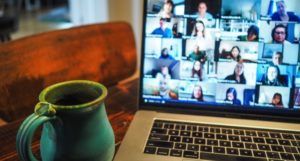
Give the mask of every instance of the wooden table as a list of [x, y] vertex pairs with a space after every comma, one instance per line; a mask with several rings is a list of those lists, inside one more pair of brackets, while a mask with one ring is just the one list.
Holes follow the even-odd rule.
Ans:
[[[138, 81], [139, 80], [135, 79], [124, 83], [121, 83], [108, 89], [108, 96], [105, 102], [106, 108], [110, 122], [114, 130], [116, 143], [116, 149], [118, 148], [130, 124], [137, 109], [137, 101]], [[16, 137], [17, 131], [24, 118], [20, 118], [20, 119], [0, 127], [0, 160], [11, 161], [19, 160], [16, 151]], [[40, 131], [34, 137], [32, 143], [32, 149], [34, 153], [38, 158], [39, 154], [39, 147]]]

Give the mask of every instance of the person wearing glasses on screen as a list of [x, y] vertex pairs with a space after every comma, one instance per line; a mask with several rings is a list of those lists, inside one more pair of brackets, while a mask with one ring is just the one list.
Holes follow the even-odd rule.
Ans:
[[172, 35], [172, 30], [170, 28], [166, 27], [165, 22], [166, 24], [166, 19], [162, 18], [160, 18], [159, 25], [159, 27], [155, 29], [150, 33], [153, 35], [160, 35], [164, 38], [170, 38], [174, 35]]
[[275, 26], [272, 31], [272, 39], [273, 43], [284, 44], [286, 45], [291, 44], [290, 42], [285, 39], [289, 36], [286, 34], [288, 34], [286, 26], [282, 24], [279, 24]]
[[244, 74], [244, 67], [243, 63], [237, 63], [234, 70], [233, 74], [229, 75], [225, 78], [225, 80], [234, 81], [234, 83], [242, 84], [246, 84], [246, 80]]
[[178, 94], [170, 88], [170, 79], [158, 79], [159, 81], [159, 91], [158, 95], [162, 97], [160, 98], [167, 99], [178, 99]]
[[271, 16], [271, 18], [273, 21], [277, 21], [294, 22], [299, 22], [299, 18], [298, 16], [293, 13], [295, 12], [287, 12], [286, 9], [286, 5], [284, 0], [280, 0], [276, 2], [277, 11]]
[[271, 65], [267, 68], [266, 72], [262, 78], [262, 81], [261, 81], [263, 85], [276, 86], [285, 86], [285, 82], [280, 79], [280, 71], [278, 66], [275, 65]]
[[279, 108], [283, 108], [282, 97], [283, 96], [279, 93], [275, 93], [273, 96], [271, 104], [272, 105], [275, 107]]
[[174, 4], [172, 0], [165, 0], [165, 2], [162, 9], [159, 13], [158, 16], [162, 18], [165, 18], [169, 19], [173, 16], [173, 12]]
[[224, 101], [227, 103], [229, 103], [235, 105], [241, 105], [241, 101], [237, 98], [237, 92], [235, 88], [231, 87], [232, 88], [228, 88], [226, 92], [226, 97]]
[[198, 101], [199, 102], [203, 102], [204, 101], [203, 98], [203, 91], [201, 86], [199, 85], [195, 85], [193, 89], [192, 99], [194, 99]]

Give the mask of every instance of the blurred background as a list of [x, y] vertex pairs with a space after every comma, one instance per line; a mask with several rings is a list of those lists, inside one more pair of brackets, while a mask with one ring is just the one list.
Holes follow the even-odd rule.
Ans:
[[139, 0], [0, 0], [0, 34], [1, 42], [5, 42], [40, 33], [49, 31], [96, 23], [102, 23], [112, 21], [126, 21], [132, 25], [135, 35], [138, 53], [140, 52], [142, 25], [143, 1]]

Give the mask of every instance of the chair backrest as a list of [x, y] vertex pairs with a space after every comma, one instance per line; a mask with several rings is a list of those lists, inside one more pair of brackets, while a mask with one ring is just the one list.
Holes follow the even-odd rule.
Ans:
[[134, 73], [136, 68], [136, 51], [134, 37], [132, 29], [127, 23], [116, 22], [112, 23], [90, 25], [55, 31], [44, 33], [20, 39], [1, 45], [0, 46], [0, 116], [7, 121], [11, 121], [28, 115], [33, 112], [33, 107], [38, 101], [38, 96], [42, 89], [52, 84], [63, 81], [78, 79], [84, 79], [96, 81], [108, 86], [115, 85], [119, 81], [128, 77]]

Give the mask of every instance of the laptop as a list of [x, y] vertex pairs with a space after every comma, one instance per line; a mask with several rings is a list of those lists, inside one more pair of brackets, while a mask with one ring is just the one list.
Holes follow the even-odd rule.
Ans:
[[144, 15], [140, 74], [139, 103], [139, 108], [115, 157], [114, 161], [194, 161], [198, 160], [247, 161], [300, 160], [300, 74], [299, 40], [300, 35], [299, 12], [300, 3], [296, 0], [172, 0], [144, 0]]

